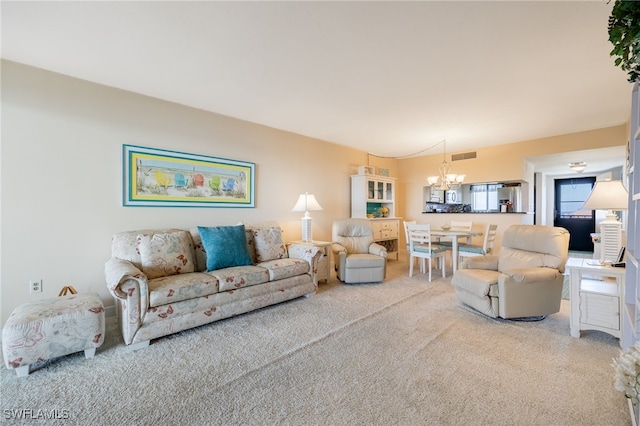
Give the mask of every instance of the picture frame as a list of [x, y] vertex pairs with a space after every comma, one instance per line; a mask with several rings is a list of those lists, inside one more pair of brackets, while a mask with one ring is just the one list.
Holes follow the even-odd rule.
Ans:
[[255, 163], [154, 148], [123, 144], [123, 206], [166, 207], [236, 207], [251, 208], [255, 207]]

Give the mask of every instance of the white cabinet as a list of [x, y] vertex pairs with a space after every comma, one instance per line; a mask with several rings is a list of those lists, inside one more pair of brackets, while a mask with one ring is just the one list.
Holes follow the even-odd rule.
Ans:
[[595, 330], [605, 332], [614, 336], [620, 338], [625, 327], [621, 321], [622, 301], [624, 297], [624, 285], [625, 269], [599, 265], [595, 259], [569, 258], [566, 267], [569, 272], [571, 285], [570, 294], [570, 332], [573, 337], [580, 337], [581, 330]]
[[[371, 221], [374, 232], [374, 240], [385, 247], [390, 255], [394, 255], [398, 258], [399, 219], [395, 215], [395, 178], [364, 173], [351, 176], [351, 218], [367, 218]], [[383, 208], [389, 209], [385, 217], [379, 217]]]
[[351, 175], [351, 218], [367, 218], [367, 214], [376, 216], [383, 207], [389, 209], [388, 217], [395, 218], [395, 178], [366, 174]]
[[398, 258], [399, 224], [399, 219], [392, 218], [394, 219], [369, 219], [371, 220], [374, 233], [374, 241], [382, 245], [386, 248], [389, 255], [395, 255], [396, 261]]
[[[630, 126], [630, 133], [628, 159], [628, 184], [629, 200], [627, 222], [626, 274], [624, 288], [624, 298], [622, 306], [622, 328], [621, 347], [626, 348], [632, 346], [640, 337], [640, 203], [640, 95], [639, 91], [640, 83], [636, 81], [632, 93], [632, 102]], [[639, 166], [639, 171], [635, 173], [635, 166]]]

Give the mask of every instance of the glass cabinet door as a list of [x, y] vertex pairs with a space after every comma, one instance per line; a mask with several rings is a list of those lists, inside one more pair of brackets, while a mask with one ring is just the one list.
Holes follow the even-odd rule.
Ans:
[[367, 181], [367, 195], [368, 199], [374, 199], [375, 197], [375, 182], [373, 181]]
[[393, 184], [391, 183], [386, 183], [385, 199], [388, 200], [393, 200]]
[[376, 199], [381, 200], [385, 199], [384, 198], [384, 183], [382, 182], [376, 182], [377, 184], [377, 190]]

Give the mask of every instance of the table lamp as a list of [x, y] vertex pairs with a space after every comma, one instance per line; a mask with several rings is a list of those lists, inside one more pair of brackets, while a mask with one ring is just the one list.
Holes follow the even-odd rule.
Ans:
[[614, 211], [626, 210], [628, 207], [628, 192], [620, 180], [610, 181], [597, 181], [582, 208], [589, 210], [607, 210], [606, 219], [600, 223], [601, 241], [601, 246], [600, 263], [612, 262], [616, 262], [622, 245], [622, 224], [618, 219]]
[[312, 242], [312, 219], [309, 214], [309, 211], [323, 210], [313, 194], [304, 193], [300, 195], [296, 203], [291, 211], [298, 212], [304, 211], [305, 215], [301, 218], [302, 224], [302, 240], [306, 242]]

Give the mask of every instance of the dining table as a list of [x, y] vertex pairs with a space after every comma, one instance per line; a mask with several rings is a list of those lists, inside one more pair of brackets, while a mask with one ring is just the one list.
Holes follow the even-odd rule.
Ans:
[[452, 256], [452, 272], [457, 271], [458, 257], [458, 251], [459, 239], [466, 239], [467, 243], [471, 242], [472, 237], [483, 236], [483, 231], [468, 230], [464, 230], [452, 228], [446, 229], [439, 229], [435, 228], [431, 230], [431, 236], [442, 239], [443, 238], [451, 240]]

